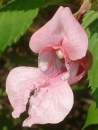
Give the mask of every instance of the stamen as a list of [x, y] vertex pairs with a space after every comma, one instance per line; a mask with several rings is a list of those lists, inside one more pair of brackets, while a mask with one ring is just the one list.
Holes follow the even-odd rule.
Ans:
[[62, 51], [61, 50], [57, 50], [56, 53], [56, 54], [60, 59], [64, 58], [64, 55]]

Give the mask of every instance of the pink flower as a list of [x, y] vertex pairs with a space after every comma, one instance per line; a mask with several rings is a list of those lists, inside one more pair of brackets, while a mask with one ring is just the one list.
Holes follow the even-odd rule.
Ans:
[[[11, 104], [14, 110], [13, 109], [12, 116], [17, 119], [20, 115], [20, 114], [26, 111], [26, 106], [29, 100], [29, 102], [30, 106], [28, 111], [29, 117], [23, 122], [23, 126], [29, 126], [29, 127], [33, 124], [34, 124], [57, 123], [61, 121], [67, 116], [71, 109], [73, 105], [73, 93], [70, 86], [69, 85], [74, 83], [78, 81], [83, 77], [86, 72], [87, 68], [87, 61], [88, 55], [86, 55], [88, 43], [87, 35], [82, 27], [74, 17], [69, 8], [67, 7], [60, 7], [55, 14], [51, 20], [47, 23], [32, 36], [30, 42], [30, 47], [33, 52], [38, 53], [39, 53], [38, 64], [38, 68], [30, 67], [18, 67], [12, 70], [9, 74], [7, 78], [6, 85], [6, 90]], [[33, 91], [33, 95], [29, 94]]]

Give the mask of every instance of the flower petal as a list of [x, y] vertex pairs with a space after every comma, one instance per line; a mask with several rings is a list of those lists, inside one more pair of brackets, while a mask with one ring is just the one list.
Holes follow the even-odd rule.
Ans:
[[52, 19], [48, 22], [41, 28], [32, 35], [30, 42], [30, 47], [33, 52], [37, 53], [43, 48], [49, 45], [56, 45], [56, 46], [60, 45], [63, 39], [63, 36], [62, 32], [63, 34], [61, 27], [60, 22], [61, 24], [61, 21], [60, 16], [64, 8], [65, 7], [60, 7], [55, 14]]
[[83, 28], [75, 18], [69, 8], [64, 8], [64, 9], [61, 14], [61, 20], [64, 30], [64, 34], [65, 32], [66, 37], [64, 37], [64, 39], [62, 43], [64, 48], [65, 48], [66, 52], [67, 52], [68, 56], [71, 60], [75, 60], [80, 59], [86, 55], [86, 53], [88, 45], [88, 39], [86, 34]]
[[31, 97], [30, 101], [29, 116], [25, 121], [24, 120], [23, 126], [29, 126], [29, 127], [34, 124], [40, 124], [53, 123], [57, 123], [61, 121], [67, 116], [71, 109], [73, 105], [73, 93], [70, 87], [67, 82], [67, 81], [63, 82], [60, 82], [50, 86], [43, 88], [41, 88], [38, 92], [37, 90], [35, 95]]
[[83, 59], [82, 57], [82, 60], [75, 61], [70, 64], [69, 67], [69, 69], [70, 73], [69, 71], [70, 77], [68, 79], [68, 83], [71, 84], [73, 84], [77, 82], [82, 79], [86, 72], [86, 62], [83, 60], [86, 60], [85, 56]]
[[35, 32], [31, 38], [30, 42], [30, 46], [31, 50], [37, 53], [43, 48], [49, 45], [52, 46], [58, 46], [62, 44], [69, 57], [71, 60], [75, 60], [80, 59], [86, 55], [86, 53], [88, 45], [88, 39], [86, 34], [83, 28], [79, 23], [74, 17], [71, 11], [68, 7], [60, 7], [55, 14], [52, 19], [36, 32]]
[[72, 64], [70, 64], [70, 68], [69, 66], [70, 69], [70, 73], [69, 71], [70, 74], [70, 78], [69, 76], [68, 82], [69, 84], [73, 84], [79, 81], [80, 80], [81, 80], [88, 70], [88, 68], [89, 70], [92, 64], [92, 56], [90, 52], [88, 51], [87, 50], [86, 56], [81, 59], [77, 61], [72, 62]]
[[[69, 75], [68, 82], [69, 84], [73, 84], [79, 81], [84, 75], [79, 74], [81, 75], [78, 76], [77, 74], [79, 70], [79, 62], [77, 61], [73, 62], [72, 61], [69, 65], [69, 71], [70, 77]], [[84, 71], [84, 70], [83, 69], [83, 71]], [[82, 76], [82, 77], [81, 78], [81, 76]]]
[[30, 92], [31, 92], [35, 89], [41, 87], [39, 86], [44, 85], [44, 83], [45, 79], [44, 81], [45, 76], [41, 72], [39, 69], [31, 67], [18, 67], [14, 69], [9, 73], [9, 74], [7, 78], [6, 85], [6, 91], [8, 95], [8, 97], [12, 106], [14, 110], [12, 113], [12, 115], [14, 118], [18, 118], [22, 112], [24, 112], [26, 109], [26, 105], [28, 101], [28, 99], [30, 96]]

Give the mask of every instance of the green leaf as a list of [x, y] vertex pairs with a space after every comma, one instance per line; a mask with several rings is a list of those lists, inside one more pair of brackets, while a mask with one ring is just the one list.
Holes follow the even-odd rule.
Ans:
[[45, 1], [43, 0], [35, 0], [37, 1], [29, 0], [12, 0], [10, 3], [3, 7], [0, 11], [0, 53], [4, 51], [8, 46], [10, 46], [20, 38], [22, 34], [23, 35], [26, 31], [27, 29], [32, 23], [33, 19], [37, 16], [39, 9], [40, 5]]
[[94, 91], [93, 95], [95, 99], [96, 103], [96, 107], [98, 108], [98, 88]]
[[87, 117], [84, 125], [82, 129], [83, 130], [90, 125], [98, 125], [98, 109], [96, 109], [96, 103], [94, 101], [89, 108], [87, 115]]
[[91, 23], [97, 19], [98, 19], [98, 11], [90, 10], [84, 15], [84, 16], [82, 24], [84, 28], [87, 28]]
[[91, 86], [93, 94], [93, 95], [95, 98], [98, 105], [98, 99], [97, 101], [96, 95], [98, 95], [98, 91], [96, 91], [98, 88], [98, 19], [96, 20], [91, 24], [90, 24], [86, 30], [87, 34], [88, 34], [89, 42], [89, 49], [93, 57], [93, 63], [92, 67], [88, 72], [89, 86]]

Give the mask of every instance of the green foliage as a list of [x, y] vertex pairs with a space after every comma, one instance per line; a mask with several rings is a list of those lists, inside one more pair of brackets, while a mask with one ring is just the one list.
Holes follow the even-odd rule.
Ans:
[[85, 14], [85, 15], [83, 19], [83, 20], [82, 24], [85, 29], [94, 21], [97, 19], [98, 19], [98, 11], [90, 10]]
[[34, 18], [37, 16], [39, 8], [41, 4], [44, 0], [35, 0], [37, 1], [29, 0], [30, 1], [26, 0], [14, 0], [8, 4], [1, 9], [0, 12], [0, 52], [3, 52], [7, 47], [12, 45], [15, 42], [25, 33], [27, 29], [31, 24]]
[[98, 109], [98, 86], [97, 89], [94, 91], [93, 95], [96, 101], [96, 105]]
[[[83, 130], [90, 125], [97, 125], [98, 123], [98, 109], [94, 109], [96, 108], [96, 103], [94, 101], [89, 108], [86, 120], [84, 125], [82, 129]], [[97, 129], [98, 130], [98, 126]]]
[[88, 72], [89, 85], [90, 85], [92, 89], [93, 95], [95, 98], [97, 105], [98, 108], [98, 99], [97, 99], [98, 97], [95, 95], [98, 95], [98, 90], [97, 92], [98, 88], [98, 11], [90, 10], [85, 16], [85, 18], [83, 20], [83, 24], [82, 24], [86, 30], [88, 36], [89, 42], [89, 49], [92, 54], [93, 58], [93, 63], [92, 67]]
[[92, 54], [93, 58], [93, 64], [91, 69], [89, 70], [88, 75], [90, 86], [92, 87], [93, 93], [98, 87], [98, 20], [94, 21], [86, 30], [89, 38], [89, 49]]
[[93, 93], [98, 87], [98, 20], [94, 21], [89, 27], [88, 29], [87, 27], [87, 31], [89, 34], [89, 49], [92, 54], [93, 58], [93, 63], [92, 67], [89, 71], [88, 73], [88, 77], [90, 81], [89, 80], [90, 86], [92, 86]]

